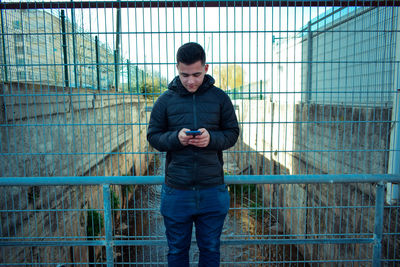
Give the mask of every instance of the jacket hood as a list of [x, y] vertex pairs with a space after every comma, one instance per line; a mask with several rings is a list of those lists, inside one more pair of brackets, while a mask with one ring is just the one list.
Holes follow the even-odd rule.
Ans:
[[[186, 95], [193, 94], [187, 90], [182, 84], [178, 75], [169, 83], [168, 88], [168, 89], [174, 91], [180, 95]], [[211, 87], [214, 85], [215, 81], [213, 77], [207, 74], [204, 77], [203, 83], [202, 84], [197, 90], [195, 93], [201, 93], [206, 91]]]

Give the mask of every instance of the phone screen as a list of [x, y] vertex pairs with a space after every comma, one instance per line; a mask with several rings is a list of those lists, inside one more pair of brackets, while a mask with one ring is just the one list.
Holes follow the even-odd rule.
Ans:
[[186, 131], [186, 133], [185, 131], [186, 135], [190, 135], [195, 136], [203, 134], [199, 131]]

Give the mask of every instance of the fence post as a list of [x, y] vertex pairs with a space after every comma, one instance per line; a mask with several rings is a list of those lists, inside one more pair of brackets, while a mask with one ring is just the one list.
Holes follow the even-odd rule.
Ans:
[[99, 91], [101, 87], [100, 86], [100, 74], [99, 57], [99, 45], [98, 36], [95, 36], [95, 42], [96, 58], [96, 67], [97, 83], [97, 88]]
[[1, 29], [2, 45], [3, 54], [4, 72], [4, 81], [7, 82], [8, 80], [7, 68], [6, 63], [7, 65], [6, 56], [5, 40], [4, 35], [5, 35], [4, 30], [3, 12], [3, 10], [0, 10], [1, 25]]
[[[394, 86], [395, 90], [393, 98], [392, 116], [391, 119], [392, 123], [391, 123], [389, 159], [388, 166], [388, 173], [393, 174], [400, 174], [400, 168], [399, 164], [400, 156], [400, 76], [400, 64], [396, 63], [394, 69]], [[387, 183], [387, 195], [386, 200], [388, 204], [392, 205], [396, 205], [400, 200], [400, 183]], [[400, 34], [397, 34], [395, 42], [396, 44], [395, 51], [395, 61], [399, 62], [400, 58]], [[397, 24], [394, 28], [400, 29], [400, 19], [397, 19]], [[397, 14], [400, 15], [400, 9]]]
[[130, 62], [131, 61], [127, 60], [127, 76], [128, 82], [127, 80], [128, 86], [127, 91], [130, 92], [131, 92], [130, 87], [131, 89], [131, 78], [130, 74], [131, 76], [130, 71]]
[[120, 1], [122, 0], [118, 0], [119, 5], [117, 9], [116, 20], [116, 42], [115, 47], [116, 49], [114, 53], [115, 54], [114, 58], [115, 57], [114, 61], [115, 63], [115, 88], [116, 92], [118, 92], [120, 68], [119, 64], [120, 56], [122, 54], [120, 51], [120, 42], [121, 22], [121, 10]]
[[68, 69], [67, 52], [66, 35], [65, 18], [65, 14], [64, 10], [61, 10], [62, 34], [62, 40], [63, 46], [62, 44], [63, 49], [64, 63], [64, 75], [65, 75], [64, 79], [65, 87], [69, 87]]
[[[75, 1], [71, 0], [71, 2], [73, 6], [71, 9], [71, 19], [72, 39], [72, 43], [73, 49], [72, 47], [73, 52], [73, 56], [74, 72], [74, 86], [75, 88], [79, 88], [78, 83], [77, 67], [76, 65], [77, 61], [76, 60], [76, 39], [75, 34], [76, 36], [75, 27], [75, 12], [74, 2]], [[83, 55], [85, 52], [86, 51], [82, 51]], [[81, 48], [84, 49], [84, 47]]]
[[385, 196], [384, 191], [385, 187], [383, 182], [379, 182], [377, 186], [376, 193], [375, 214], [374, 233], [373, 240], [374, 238], [373, 255], [373, 267], [377, 267], [381, 266], [382, 246], [383, 226], [384, 204], [384, 198]]
[[138, 93], [140, 93], [139, 84], [139, 75], [138, 70], [139, 72], [138, 66], [135, 67], [136, 75], [136, 93], [140, 94]]
[[118, 91], [118, 87], [119, 67], [118, 65], [119, 61], [119, 57], [118, 50], [114, 50], [114, 64], [115, 80], [115, 89], [117, 93]]
[[107, 267], [112, 267], [113, 265], [113, 250], [112, 229], [112, 220], [111, 203], [110, 192], [110, 188], [109, 184], [105, 184], [107, 185], [103, 185], [103, 195], [104, 207], [105, 233], [106, 253], [106, 257]]
[[313, 60], [312, 54], [313, 50], [312, 48], [313, 44], [312, 41], [313, 35], [311, 29], [311, 20], [308, 24], [307, 29], [308, 29], [307, 46], [307, 71], [307, 89], [306, 100], [307, 102], [311, 101], [312, 79], [312, 58]]

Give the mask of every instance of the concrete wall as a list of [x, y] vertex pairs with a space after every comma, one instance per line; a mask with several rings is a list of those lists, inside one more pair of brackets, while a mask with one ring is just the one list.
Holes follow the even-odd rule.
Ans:
[[[54, 176], [108, 176], [137, 174], [144, 175], [147, 171], [151, 156], [143, 151], [152, 151], [146, 141], [146, 127], [143, 123], [148, 120], [149, 113], [144, 110], [145, 103], [130, 95], [100, 92], [89, 90], [72, 90], [55, 87], [42, 87], [25, 84], [3, 84], [1, 91], [1, 119], [0, 135], [1, 139], [0, 172], [3, 177], [45, 176], [50, 178]], [[0, 195], [3, 196], [0, 205], [1, 209], [39, 210], [35, 212], [22, 212], [16, 216], [10, 213], [1, 213], [1, 237], [23, 236], [28, 237], [86, 236], [86, 208], [103, 208], [102, 188], [95, 186], [78, 187], [74, 186], [56, 187], [0, 187]], [[33, 249], [13, 248], [12, 253], [0, 254], [0, 262], [7, 262], [1, 257], [6, 256], [8, 262], [20, 262], [25, 258], [45, 258], [50, 262], [74, 261], [87, 262], [87, 250], [80, 248], [60, 248], [53, 254], [51, 249]], [[83, 211], [67, 211], [60, 213], [55, 209], [83, 209]], [[118, 194], [120, 187], [112, 188]]]
[[[302, 47], [303, 61], [311, 60], [310, 87], [303, 85], [304, 90], [310, 91], [310, 101], [322, 104], [332, 104], [379, 105], [383, 106], [392, 104], [392, 94], [394, 86], [394, 72], [395, 64], [391, 63], [396, 59], [396, 33], [400, 8], [396, 7], [380, 7], [376, 8], [347, 8], [334, 15], [334, 20], [328, 18], [312, 26], [311, 57], [308, 56], [309, 36], [305, 39]], [[303, 67], [303, 72], [307, 73], [307, 63]], [[308, 83], [307, 79], [303, 79], [304, 83]]]
[[[236, 146], [239, 151], [253, 151], [248, 153], [238, 154], [240, 169], [246, 168], [249, 161], [258, 174], [278, 174], [341, 173], [387, 173], [389, 132], [391, 113], [391, 108], [376, 108], [310, 104], [294, 104], [280, 103], [258, 100], [235, 100], [234, 104], [238, 107], [237, 115], [242, 125], [241, 133], [242, 137]], [[262, 161], [266, 161], [278, 163], [285, 167], [281, 170], [273, 170]], [[305, 166], [299, 165], [299, 161]]]
[[[294, 105], [252, 100], [235, 100], [241, 125], [241, 138], [232, 151], [243, 151], [243, 153], [233, 153], [239, 166], [238, 173], [253, 174], [309, 174], [386, 173], [387, 169], [391, 112], [390, 108], [375, 108], [309, 104], [300, 104]], [[323, 236], [325, 234], [372, 233], [374, 224], [374, 208], [346, 208], [346, 206], [373, 206], [375, 199], [374, 185], [352, 184], [350, 185], [264, 185], [265, 206], [278, 207], [286, 207], [285, 211], [279, 208], [277, 213], [279, 232], [298, 235], [298, 239], [307, 235]], [[348, 256], [349, 248], [326, 245], [322, 246], [299, 246], [306, 259], [342, 259]], [[388, 228], [399, 224], [393, 210], [386, 210], [385, 217], [392, 223], [385, 223], [385, 232], [396, 231]], [[354, 258], [369, 257], [371, 247], [361, 249], [357, 246], [354, 250]], [[385, 241], [385, 251], [393, 252], [397, 241], [388, 237]], [[332, 207], [318, 209], [311, 207]]]
[[396, 87], [396, 66], [395, 62], [400, 50], [396, 48], [400, 21], [399, 16], [400, 8], [396, 7], [361, 7], [357, 8], [348, 7], [314, 24], [309, 28], [305, 25], [303, 32], [278, 40], [273, 47], [274, 54], [273, 61], [278, 64], [273, 64], [273, 71], [270, 81], [273, 101], [292, 103], [299, 100], [322, 104], [343, 105], [388, 106], [392, 105], [393, 92]]

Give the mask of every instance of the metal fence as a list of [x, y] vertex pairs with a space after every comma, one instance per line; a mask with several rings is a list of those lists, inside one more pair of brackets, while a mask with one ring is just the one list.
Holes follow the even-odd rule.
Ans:
[[[383, 226], [389, 221], [398, 221], [398, 206], [384, 207], [384, 183], [398, 181], [400, 177], [393, 175], [324, 175], [254, 176], [227, 176], [226, 181], [230, 186], [231, 206], [223, 232], [221, 254], [222, 266], [262, 266], [270, 264], [299, 265], [346, 265], [355, 264], [381, 266], [398, 264], [398, 239], [397, 224]], [[20, 186], [19, 198], [4, 202], [5, 208], [1, 210], [2, 225], [1, 252], [2, 265], [54, 265], [63, 266], [87, 264], [165, 265], [167, 252], [162, 219], [158, 208], [160, 188], [157, 184], [164, 182], [162, 176], [144, 177], [68, 177], [2, 178], [0, 186]], [[291, 200], [287, 188], [294, 187], [312, 187], [310, 199], [301, 206]], [[270, 186], [280, 186], [285, 189], [279, 196], [282, 202], [276, 202]], [[356, 191], [348, 188], [362, 186], [364, 191], [359, 201]], [[195, 264], [198, 251], [192, 249], [191, 262]], [[89, 202], [83, 208], [81, 201], [85, 199]], [[32, 183], [38, 186], [30, 191]], [[289, 215], [282, 218], [281, 212]], [[76, 224], [84, 224], [85, 229]], [[2, 189], [12, 191], [9, 187]]]
[[[38, 265], [53, 266], [88, 265], [165, 265], [167, 252], [162, 219], [159, 212], [159, 198], [165, 156], [149, 146], [145, 138], [151, 109], [158, 96], [167, 89], [167, 83], [176, 75], [175, 58], [176, 50], [183, 42], [196, 41], [203, 45], [217, 86], [225, 90], [232, 99], [240, 125], [240, 136], [236, 145], [224, 153], [224, 168], [231, 197], [231, 206], [222, 234], [221, 265], [226, 266], [265, 266], [269, 265], [396, 266], [400, 263], [399, 213], [400, 151], [400, 84], [400, 10], [398, 1], [140, 1], [89, 1], [31, 2], [3, 1], [0, 5], [1, 16], [0, 133], [0, 266]], [[193, 244], [189, 261], [194, 265], [199, 254]]]

